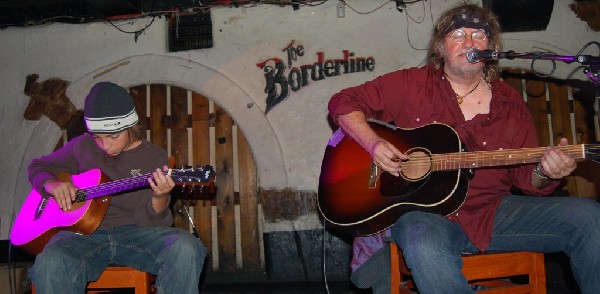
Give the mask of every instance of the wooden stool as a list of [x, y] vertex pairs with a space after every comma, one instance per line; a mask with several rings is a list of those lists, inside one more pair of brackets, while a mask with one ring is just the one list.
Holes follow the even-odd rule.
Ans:
[[[480, 293], [546, 293], [546, 279], [543, 253], [526, 252], [520, 251], [519, 252], [499, 253], [491, 253], [472, 255], [465, 255], [462, 257], [464, 265], [462, 271], [470, 285], [474, 285], [485, 286], [484, 290], [476, 291]], [[404, 261], [401, 251], [394, 242], [390, 243], [391, 271], [391, 293], [416, 293], [410, 290], [415, 288], [414, 283], [408, 278], [411, 274]], [[528, 284], [518, 284], [510, 282], [503, 278], [528, 275]]]
[[134, 288], [136, 294], [142, 294], [155, 293], [156, 291], [153, 285], [156, 278], [154, 275], [129, 267], [115, 266], [109, 266], [95, 282], [90, 282], [87, 287], [89, 293], [96, 293], [96, 291], [89, 292], [89, 290], [111, 289], [126, 288]]
[[[130, 267], [116, 266], [110, 266], [105, 270], [97, 280], [88, 284], [87, 289], [87, 293], [101, 293], [108, 289], [134, 288], [135, 294], [141, 294], [156, 293], [156, 290], [153, 284], [156, 278], [154, 275], [134, 269]], [[35, 285], [32, 285], [32, 294], [36, 294]]]

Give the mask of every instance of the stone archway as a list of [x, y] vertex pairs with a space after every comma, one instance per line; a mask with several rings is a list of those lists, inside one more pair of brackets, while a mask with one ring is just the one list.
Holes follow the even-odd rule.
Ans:
[[283, 154], [276, 135], [263, 111], [256, 106], [256, 102], [242, 89], [233, 81], [213, 68], [181, 58], [157, 55], [139, 55], [124, 59], [91, 72], [72, 82], [67, 90], [67, 94], [78, 108], [82, 108], [85, 95], [94, 84], [101, 81], [111, 81], [126, 87], [135, 85], [155, 83], [176, 85], [199, 93], [211, 99], [229, 112], [246, 136], [256, 163], [259, 181], [261, 188], [280, 188], [288, 186], [288, 176], [285, 168]]

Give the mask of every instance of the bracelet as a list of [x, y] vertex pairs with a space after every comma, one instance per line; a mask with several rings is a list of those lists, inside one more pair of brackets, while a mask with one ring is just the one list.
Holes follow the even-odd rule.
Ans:
[[534, 170], [534, 173], [539, 177], [546, 180], [553, 180], [544, 173], [541, 166], [541, 163], [538, 163]]

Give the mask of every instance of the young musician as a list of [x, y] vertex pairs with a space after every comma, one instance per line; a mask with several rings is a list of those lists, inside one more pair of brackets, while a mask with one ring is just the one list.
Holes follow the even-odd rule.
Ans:
[[[570, 256], [573, 273], [583, 293], [596, 293], [600, 287], [600, 256], [597, 246], [600, 242], [600, 205], [589, 199], [570, 197], [539, 197], [511, 195], [511, 188], [515, 187], [530, 195], [547, 195], [555, 189], [561, 180], [576, 168], [575, 160], [556, 147], [547, 147], [539, 164], [521, 165], [476, 169], [474, 176], [469, 182], [466, 200], [457, 211], [445, 216], [432, 213], [412, 211], [402, 215], [389, 230], [372, 236], [355, 238], [352, 281], [360, 287], [373, 287], [375, 293], [389, 293], [389, 255], [383, 253], [384, 239], [390, 236], [400, 247], [420, 293], [472, 293], [461, 270], [461, 253], [473, 253], [489, 251], [513, 251], [564, 252]], [[500, 28], [497, 18], [489, 11], [473, 4], [461, 4], [443, 13], [435, 23], [429, 50], [429, 64], [422, 67], [399, 70], [379, 77], [363, 84], [343, 90], [332, 97], [329, 104], [330, 115], [343, 130], [369, 153], [375, 165], [392, 175], [399, 176], [408, 157], [395, 146], [379, 136], [366, 121], [367, 117], [387, 122], [402, 128], [414, 128], [437, 122], [452, 126], [469, 151], [483, 151], [514, 149], [539, 146], [532, 118], [519, 93], [498, 78], [497, 61], [468, 62], [466, 54], [470, 48], [501, 51]], [[567, 140], [561, 139], [559, 145], [567, 145]]]
[[44, 249], [37, 257], [29, 275], [38, 293], [85, 293], [86, 284], [97, 279], [108, 265], [114, 264], [131, 267], [157, 275], [156, 286], [159, 293], [198, 293], [199, 280], [207, 250], [198, 238], [182, 230], [171, 227], [173, 220], [169, 207], [170, 193], [175, 184], [172, 179], [160, 170], [167, 170], [168, 158], [165, 151], [145, 140], [141, 134], [133, 99], [125, 89], [111, 82], [101, 82], [93, 86], [85, 100], [84, 116], [88, 132], [70, 141], [57, 151], [33, 160], [28, 168], [29, 180], [33, 187], [45, 197], [53, 197], [62, 210], [68, 210], [72, 207], [77, 187], [70, 182], [57, 178], [60, 173], [77, 174], [93, 169], [99, 169], [113, 181], [152, 173], [148, 180], [150, 188], [138, 189], [111, 197], [110, 204], [98, 229], [90, 235], [82, 235], [67, 231], [61, 231], [52, 237]]

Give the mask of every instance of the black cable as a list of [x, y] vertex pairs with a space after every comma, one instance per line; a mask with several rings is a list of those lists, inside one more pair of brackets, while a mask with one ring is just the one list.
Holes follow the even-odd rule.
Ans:
[[324, 219], [323, 224], [323, 238], [322, 242], [323, 250], [323, 270], [324, 282], [326, 293], [330, 294], [329, 290], [327, 278], [326, 263], [326, 222]]
[[[429, 49], [427, 48], [417, 48], [414, 46], [410, 37], [409, 22], [409, 18], [414, 22], [419, 24], [423, 22], [425, 18], [425, 5], [423, 2], [423, 19], [419, 22], [415, 21], [409, 14], [407, 9], [406, 14], [406, 24], [407, 22], [406, 28], [406, 32], [409, 46], [413, 49], [419, 51], [426, 51]], [[429, 7], [431, 22], [433, 26], [433, 17], [431, 9], [432, 8], [431, 1], [430, 0], [430, 5]], [[427, 0], [418, 0], [418, 1], [414, 1], [408, 4], [413, 4], [419, 1], [425, 1]]]
[[199, 234], [193, 221], [190, 214], [186, 204], [182, 198], [180, 198], [180, 201], [183, 208], [187, 216], [188, 220], [192, 228], [192, 233], [195, 237], [199, 238]]
[[530, 67], [532, 72], [537, 76], [543, 78], [547, 78], [552, 76], [556, 69], [556, 63], [554, 60], [550, 60], [552, 64], [552, 70], [547, 74], [543, 74], [534, 69], [534, 64], [536, 60], [538, 60], [545, 55], [549, 55], [552, 53], [538, 53], [540, 54], [536, 56], [532, 59]]
[[12, 265], [12, 261], [11, 254], [12, 244], [9, 238], [8, 243], [8, 247], [7, 254], [8, 252], [7, 263], [7, 268], [10, 293], [13, 294], [15, 293], [12, 291], [16, 291], [16, 266]]
[[329, 0], [322, 0], [321, 2], [314, 4], [311, 3], [313, 2], [308, 2], [303, 5], [310, 6], [318, 6], [323, 4]]
[[369, 11], [364, 12], [360, 12], [358, 11], [347, 3], [346, 2], [345, 0], [339, 0], [341, 1], [352, 10], [358, 14], [369, 14], [374, 12], [380, 9], [389, 3], [395, 1], [393, 0], [388, 1], [376, 8]]
[[302, 242], [301, 238], [298, 232], [299, 231], [295, 229], [292, 231], [293, 233], [294, 240], [296, 244], [296, 251], [298, 256], [300, 260], [300, 263], [302, 267], [302, 271], [304, 275], [304, 279], [308, 281], [308, 269], [307, 262], [303, 253]]
[[[152, 25], [156, 17], [154, 9], [155, 8], [156, 0], [153, 0], [150, 12], [146, 15], [143, 16], [151, 15], [153, 17], [152, 18], [149, 23], [147, 23], [144, 27], [144, 28], [134, 31], [126, 31], [122, 29], [115, 25], [112, 21], [107, 18], [102, 16], [102, 19], [107, 22], [119, 31], [124, 33], [133, 34], [134, 34], [134, 38], [137, 43], [137, 41], [138, 37], [147, 29]], [[92, 5], [88, 3], [96, 12], [99, 16], [100, 14], [97, 8]]]
[[592, 42], [589, 42], [585, 45], [580, 50], [576, 55], [576, 57], [581, 55], [585, 49], [591, 45], [596, 45], [600, 50], [600, 43], [595, 41], [590, 41]]

